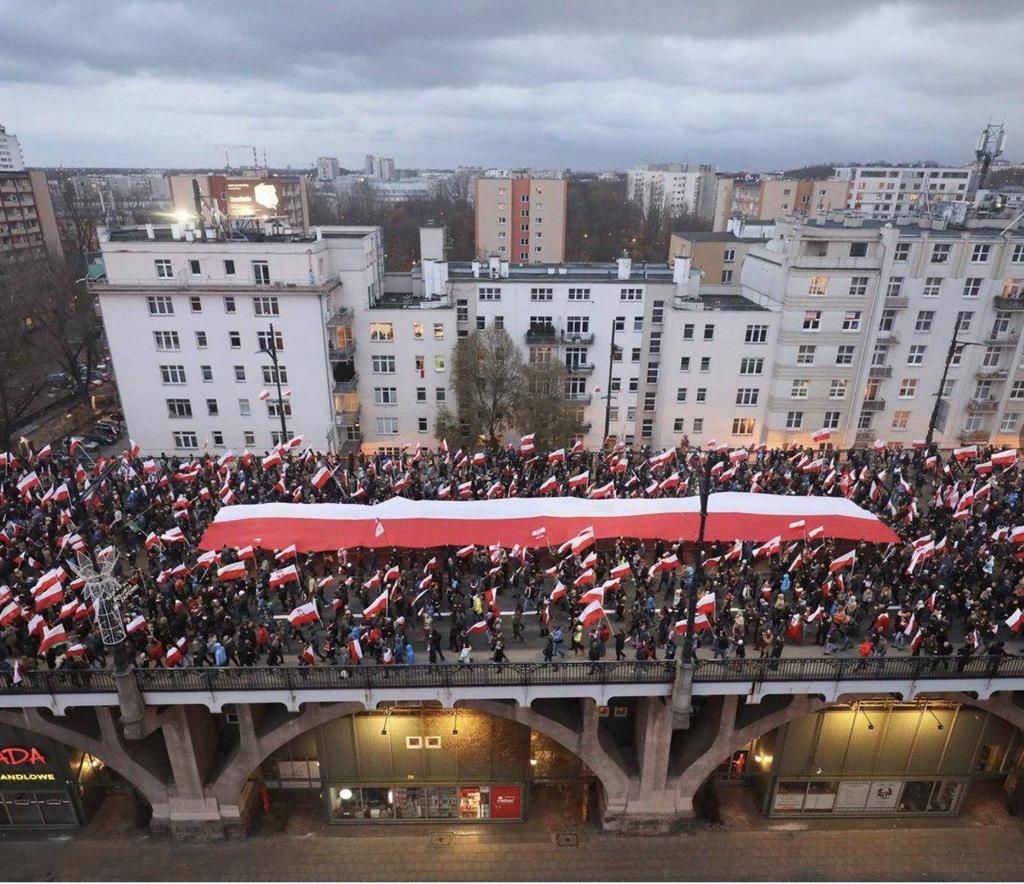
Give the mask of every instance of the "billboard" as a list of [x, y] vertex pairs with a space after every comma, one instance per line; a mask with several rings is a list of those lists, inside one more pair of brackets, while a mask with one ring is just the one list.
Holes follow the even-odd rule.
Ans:
[[275, 217], [284, 213], [283, 198], [283, 183], [272, 179], [227, 179], [225, 183], [226, 210], [229, 217]]

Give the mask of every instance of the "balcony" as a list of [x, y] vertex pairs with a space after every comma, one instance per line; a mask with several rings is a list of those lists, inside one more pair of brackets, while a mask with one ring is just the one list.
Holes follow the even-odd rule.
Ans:
[[341, 410], [335, 414], [335, 425], [339, 427], [354, 427], [359, 424], [360, 414], [360, 406], [357, 404], [353, 405], [344, 405]]
[[880, 366], [869, 366], [869, 378], [890, 378], [892, 375], [892, 366], [886, 365]]
[[592, 428], [592, 422], [589, 420], [585, 420], [580, 423], [578, 428], [580, 433], [584, 434], [589, 432]]
[[883, 307], [888, 308], [907, 308], [909, 305], [909, 296], [889, 296], [884, 299], [883, 303]]
[[995, 413], [998, 409], [998, 400], [994, 398], [990, 397], [986, 399], [972, 398], [966, 404], [966, 409], [968, 413], [974, 414]]
[[875, 343], [881, 345], [897, 345], [899, 342], [899, 336], [894, 332], [889, 331], [883, 334], [881, 334], [875, 339]]
[[525, 334], [525, 339], [527, 344], [549, 344], [553, 345], [559, 343], [559, 333], [552, 327], [547, 327], [543, 328], [529, 328]]
[[855, 436], [855, 445], [866, 445], [872, 443], [876, 437], [873, 430], [858, 430]]
[[1020, 338], [1020, 332], [1015, 329], [1011, 329], [1004, 332], [994, 333], [983, 341], [988, 346], [1015, 346], [1018, 342]]
[[594, 341], [594, 332], [572, 332], [566, 331], [561, 334], [561, 342], [568, 345], [591, 345]]
[[354, 430], [346, 434], [345, 438], [340, 440], [339, 449], [339, 453], [345, 454], [354, 453], [358, 453], [363, 439], [362, 431]]
[[1012, 297], [996, 296], [993, 300], [993, 305], [996, 310], [1009, 311], [1024, 311], [1024, 298], [1020, 297]]
[[329, 329], [333, 329], [342, 326], [351, 327], [352, 314], [348, 307], [340, 307], [331, 315], [326, 324]]
[[879, 258], [868, 256], [859, 257], [819, 255], [796, 255], [790, 259], [790, 266], [795, 269], [811, 269], [816, 270], [820, 269], [863, 270], [878, 269], [880, 263]]
[[671, 305], [674, 310], [682, 310], [693, 311], [703, 309], [703, 301], [699, 298], [689, 298], [675, 294], [672, 299]]
[[333, 393], [337, 395], [343, 395], [355, 393], [357, 389], [358, 381], [358, 375], [354, 374], [350, 379], [335, 382], [333, 386]]
[[591, 363], [567, 363], [566, 366], [567, 371], [571, 374], [592, 374], [596, 367]]
[[569, 402], [589, 405], [592, 400], [592, 394], [588, 393], [569, 393], [566, 398]]
[[962, 443], [983, 443], [988, 441], [990, 433], [984, 429], [970, 430], [966, 429], [962, 429], [959, 434], [959, 438]]
[[981, 367], [976, 372], [976, 378], [983, 380], [1005, 380], [1008, 376], [1008, 370], [1006, 369], [991, 367]]
[[354, 358], [356, 345], [354, 337], [349, 343], [343, 346], [338, 346], [336, 342], [332, 340], [329, 341], [328, 350], [329, 359], [332, 361], [343, 362], [351, 362]]
[[886, 404], [886, 399], [873, 398], [875, 399], [866, 399], [862, 401], [862, 410], [865, 411], [875, 412], [884, 411]]

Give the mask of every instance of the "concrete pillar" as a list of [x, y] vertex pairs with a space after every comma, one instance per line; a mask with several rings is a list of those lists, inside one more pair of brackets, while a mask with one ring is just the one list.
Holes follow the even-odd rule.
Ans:
[[692, 699], [692, 685], [695, 666], [691, 663], [684, 662], [681, 655], [677, 660], [676, 670], [670, 702], [673, 719], [673, 728], [680, 729], [688, 729], [693, 712]]
[[146, 706], [137, 682], [133, 667], [122, 671], [115, 671], [114, 676], [117, 687], [118, 698], [121, 715], [121, 722], [125, 738], [131, 740], [143, 739], [147, 734], [144, 729]]
[[667, 779], [672, 727], [672, 714], [664, 701], [657, 697], [638, 697], [634, 727], [634, 744], [637, 756], [639, 772], [639, 788], [644, 795], [664, 791]]

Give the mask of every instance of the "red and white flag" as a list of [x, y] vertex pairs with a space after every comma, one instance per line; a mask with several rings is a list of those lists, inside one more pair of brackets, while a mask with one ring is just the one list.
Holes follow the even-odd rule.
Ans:
[[295, 560], [297, 556], [297, 549], [295, 544], [293, 544], [279, 551], [275, 555], [275, 559], [280, 562], [291, 561]]
[[[694, 618], [694, 630], [696, 634], [710, 628], [711, 624], [707, 616], [698, 612]], [[687, 620], [683, 619], [676, 622], [673, 630], [678, 634], [685, 634], [688, 630], [688, 625]]]
[[386, 610], [390, 591], [386, 589], [364, 609], [363, 614], [364, 619], [368, 619], [377, 615]]
[[247, 574], [247, 567], [245, 561], [237, 561], [225, 565], [217, 569], [217, 574], [218, 580], [225, 581], [241, 579], [245, 578]]
[[148, 624], [146, 617], [140, 614], [133, 618], [125, 627], [128, 634], [134, 634], [134, 633], [147, 628]]
[[604, 617], [604, 613], [603, 606], [601, 601], [593, 601], [587, 605], [579, 615], [577, 619], [587, 628]]
[[856, 558], [856, 550], [851, 551], [832, 560], [829, 566], [830, 574], [842, 569], [854, 566]]
[[1018, 608], [1005, 621], [1006, 625], [1015, 633], [1020, 633], [1023, 628], [1024, 630], [1024, 612]]
[[544, 481], [539, 488], [539, 493], [544, 494], [558, 490], [558, 483], [555, 477], [551, 476]]
[[811, 433], [811, 439], [816, 443], [824, 443], [831, 440], [831, 432], [827, 429], [823, 428]]
[[977, 458], [978, 454], [978, 445], [970, 445], [953, 449], [953, 457], [959, 462]]
[[489, 628], [486, 620], [479, 620], [466, 629], [466, 634], [470, 634], [483, 633], [487, 632]]
[[320, 619], [316, 604], [313, 600], [294, 609], [288, 614], [287, 618], [289, 622], [294, 628]]
[[328, 482], [332, 475], [331, 471], [324, 466], [321, 466], [314, 475], [312, 479], [312, 484], [318, 489], [322, 489], [324, 485]]
[[55, 647], [68, 641], [66, 630], [62, 623], [58, 623], [54, 628], [43, 626], [42, 639], [38, 651], [40, 655]]
[[291, 565], [281, 569], [270, 572], [269, 585], [273, 588], [283, 585], [290, 582], [299, 582], [299, 574], [295, 565]]

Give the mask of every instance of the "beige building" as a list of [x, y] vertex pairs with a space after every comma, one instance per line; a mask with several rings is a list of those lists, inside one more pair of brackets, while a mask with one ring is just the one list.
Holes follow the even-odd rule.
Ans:
[[671, 265], [679, 258], [689, 259], [693, 269], [703, 272], [703, 282], [708, 285], [739, 283], [740, 269], [748, 250], [754, 246], [766, 243], [768, 239], [757, 237], [741, 237], [730, 231], [691, 231], [673, 233], [670, 238], [668, 260]]
[[777, 179], [762, 181], [760, 187], [760, 198], [756, 218], [761, 219], [772, 219], [796, 214], [817, 218], [824, 217], [828, 211], [846, 208], [848, 186], [848, 182], [834, 179], [823, 180]]
[[514, 173], [508, 177], [478, 178], [475, 183], [475, 231], [476, 253], [479, 258], [494, 256], [513, 263], [561, 263], [565, 257], [567, 182], [561, 178], [535, 178]]
[[0, 262], [9, 258], [31, 257], [49, 254], [59, 258], [64, 256], [45, 171], [29, 171], [0, 172]]
[[735, 176], [721, 175], [717, 177], [715, 211], [712, 230], [721, 231], [727, 230], [730, 219], [755, 220], [759, 218], [762, 179], [756, 176]]

